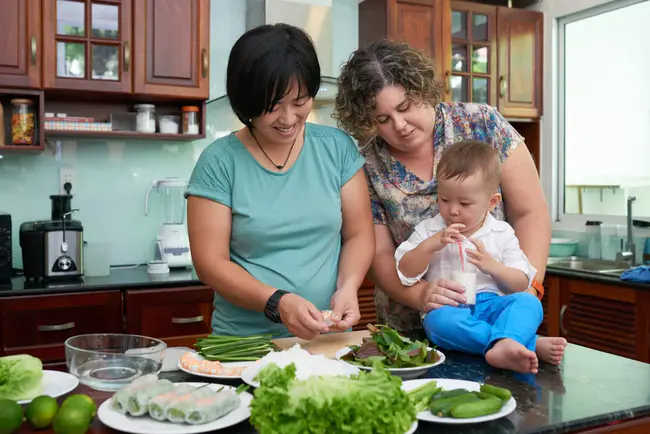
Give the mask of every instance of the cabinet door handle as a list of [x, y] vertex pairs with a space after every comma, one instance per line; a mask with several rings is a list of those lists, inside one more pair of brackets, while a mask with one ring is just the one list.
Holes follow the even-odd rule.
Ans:
[[124, 72], [128, 72], [130, 65], [130, 50], [128, 41], [124, 41]]
[[61, 331], [71, 329], [75, 327], [75, 322], [68, 322], [70, 323], [66, 323], [57, 325], [46, 325], [38, 326], [38, 331], [44, 332], [57, 331]]
[[445, 92], [448, 94], [450, 94], [452, 90], [451, 83], [451, 72], [449, 71], [448, 70], [445, 74]]
[[559, 313], [559, 324], [560, 330], [562, 335], [568, 335], [567, 330], [564, 326], [564, 316], [568, 306], [565, 304], [566, 305], [562, 305], [562, 306]]
[[177, 324], [189, 324], [202, 322], [204, 318], [203, 315], [199, 315], [199, 316], [187, 318], [173, 318], [171, 319], [172, 323]]
[[500, 79], [500, 85], [499, 83], [500, 89], [500, 96], [501, 98], [505, 98], [507, 92], [507, 88], [508, 86], [506, 76], [501, 76]]
[[32, 65], [36, 65], [37, 61], [37, 42], [35, 37], [31, 37], [31, 63]]
[[202, 61], [203, 65], [202, 72], [202, 77], [205, 78], [207, 77], [208, 71], [208, 66], [209, 68], [208, 61], [207, 51], [208, 50], [204, 49], [202, 51]]

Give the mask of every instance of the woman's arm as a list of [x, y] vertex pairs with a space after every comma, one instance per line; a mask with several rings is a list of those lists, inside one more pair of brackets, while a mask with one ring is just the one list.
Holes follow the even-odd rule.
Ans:
[[530, 154], [525, 144], [521, 142], [502, 165], [501, 180], [501, 187], [506, 208], [506, 216], [513, 227], [520, 244], [521, 248], [537, 271], [535, 278], [540, 284], [543, 280], [546, 268], [550, 246], [551, 232], [551, 222], [538, 174]]
[[371, 263], [375, 247], [371, 209], [368, 189], [363, 171], [359, 170], [341, 189], [342, 225], [342, 247], [339, 262], [339, 267], [336, 293], [332, 300], [333, 320], [343, 319], [336, 327], [346, 329], [357, 323], [359, 319], [357, 292], [367, 273]]
[[212, 200], [196, 196], [189, 196], [187, 202], [188, 230], [194, 267], [200, 280], [215, 290], [228, 301], [240, 307], [257, 311], [263, 311], [268, 298], [274, 293], [276, 289], [259, 281], [240, 266], [230, 261], [230, 241], [232, 218], [231, 208]]

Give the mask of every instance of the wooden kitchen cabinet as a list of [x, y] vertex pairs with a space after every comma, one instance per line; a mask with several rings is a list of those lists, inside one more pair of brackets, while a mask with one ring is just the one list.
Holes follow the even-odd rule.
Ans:
[[59, 294], [36, 296], [21, 296], [0, 298], [1, 331], [0, 336], [0, 355], [30, 354], [41, 359], [44, 363], [65, 360], [64, 341], [70, 337], [81, 334], [94, 333], [123, 333], [123, 323], [122, 296], [120, 290], [85, 293]]
[[360, 320], [353, 328], [353, 330], [367, 330], [367, 324], [377, 324], [377, 314], [374, 299], [374, 295], [375, 285], [373, 281], [367, 277], [362, 284], [358, 292], [358, 298], [360, 313]]
[[374, 0], [359, 3], [359, 46], [363, 46], [380, 39], [387, 38], [406, 41], [412, 46], [423, 51], [434, 60], [438, 77], [441, 81], [444, 73], [438, 66], [448, 64], [450, 40], [449, 24], [450, 0]]
[[43, 0], [43, 88], [48, 89], [126, 93], [132, 92], [133, 37], [132, 0]]
[[126, 332], [132, 334], [139, 334], [164, 340], [169, 346], [183, 346], [192, 347], [197, 338], [211, 334], [211, 320], [213, 308], [213, 290], [204, 286], [145, 290], [125, 290]]
[[41, 0], [3, 0], [0, 16], [0, 87], [39, 88], [41, 84], [41, 54], [42, 50], [41, 41]]
[[180, 1], [176, 0], [136, 0], [134, 4], [134, 94], [158, 95], [178, 98], [209, 99], [209, 41], [210, 35], [209, 22], [210, 18], [209, 0]]

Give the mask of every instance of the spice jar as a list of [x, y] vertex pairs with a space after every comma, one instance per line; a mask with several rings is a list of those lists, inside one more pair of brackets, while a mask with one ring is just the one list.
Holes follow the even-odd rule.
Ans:
[[155, 110], [155, 106], [150, 104], [140, 104], [134, 106], [137, 112], [136, 119], [136, 127], [138, 132], [147, 133], [156, 133]]
[[12, 145], [34, 145], [35, 137], [35, 116], [33, 102], [28, 99], [11, 99], [12, 111], [11, 121], [12, 123]]
[[198, 116], [199, 108], [195, 106], [182, 106], [183, 130], [182, 130], [183, 134], [199, 134], [199, 127]]

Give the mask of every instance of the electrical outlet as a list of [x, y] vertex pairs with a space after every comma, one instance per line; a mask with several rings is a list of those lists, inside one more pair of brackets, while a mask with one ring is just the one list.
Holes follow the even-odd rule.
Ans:
[[77, 187], [76, 182], [76, 170], [73, 168], [66, 167], [68, 168], [60, 168], [60, 184], [59, 182], [60, 189], [60, 194], [68, 194], [64, 188], [65, 183], [71, 183], [73, 191]]

